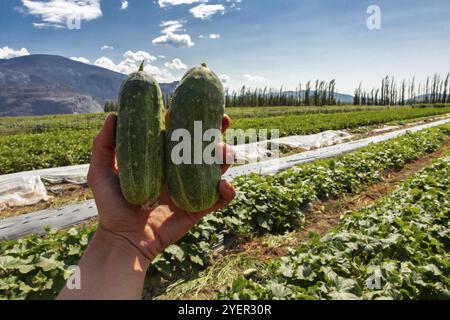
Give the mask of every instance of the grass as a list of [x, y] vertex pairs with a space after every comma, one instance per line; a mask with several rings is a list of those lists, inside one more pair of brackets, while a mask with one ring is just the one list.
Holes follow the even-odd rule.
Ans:
[[[234, 279], [244, 274], [244, 272], [250, 269], [263, 270], [266, 266], [266, 261], [262, 260], [258, 251], [251, 251], [249, 252], [243, 252], [225, 255], [218, 259], [212, 266], [187, 280], [182, 279], [167, 287], [166, 291], [162, 294], [156, 297], [157, 300], [177, 300], [188, 299], [201, 300], [214, 298], [217, 294], [217, 290], [228, 289], [231, 285]], [[147, 295], [145, 299], [152, 299], [151, 295]]]

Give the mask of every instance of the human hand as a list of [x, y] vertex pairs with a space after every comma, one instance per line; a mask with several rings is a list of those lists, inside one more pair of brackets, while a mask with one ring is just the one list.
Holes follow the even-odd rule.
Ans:
[[[203, 212], [189, 213], [180, 209], [171, 201], [167, 184], [151, 209], [146, 210], [141, 207], [129, 204], [124, 198], [121, 191], [115, 155], [116, 143], [116, 122], [118, 118], [114, 115], [109, 115], [105, 121], [104, 127], [94, 141], [92, 159], [88, 175], [88, 183], [93, 192], [99, 215], [99, 229], [116, 237], [120, 237], [136, 248], [150, 261], [166, 248], [180, 239], [207, 214], [226, 207], [235, 197], [235, 190], [227, 181], [223, 180], [218, 185], [221, 196], [215, 206]], [[223, 149], [224, 159], [229, 159], [232, 151], [226, 144], [219, 146]], [[222, 131], [227, 130], [231, 121], [228, 116], [224, 116], [222, 123]], [[222, 174], [226, 172], [230, 165], [223, 164], [222, 169]]]

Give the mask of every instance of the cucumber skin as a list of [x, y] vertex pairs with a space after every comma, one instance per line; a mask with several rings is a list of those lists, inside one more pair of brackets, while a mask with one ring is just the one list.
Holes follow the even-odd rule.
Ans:
[[122, 193], [127, 202], [134, 205], [147, 205], [156, 200], [162, 190], [165, 179], [164, 158], [165, 129], [164, 118], [165, 112], [162, 93], [157, 81], [143, 70], [129, 75], [121, 87], [119, 97], [119, 107], [117, 125], [117, 140], [116, 153], [119, 176]]
[[[194, 121], [201, 121], [203, 125], [203, 133], [209, 129], [221, 129], [222, 121], [225, 111], [225, 99], [223, 86], [217, 75], [205, 66], [201, 66], [188, 71], [175, 91], [172, 101], [167, 130], [166, 174], [171, 198], [176, 206], [188, 212], [199, 212], [209, 209], [215, 205], [219, 199], [218, 183], [221, 179], [221, 166], [217, 164], [210, 165], [204, 164], [189, 164], [175, 165], [171, 160], [172, 149], [180, 142], [171, 142], [171, 135], [175, 129], [187, 129], [194, 139]], [[203, 142], [203, 149], [212, 142]], [[193, 141], [190, 150], [194, 150]]]

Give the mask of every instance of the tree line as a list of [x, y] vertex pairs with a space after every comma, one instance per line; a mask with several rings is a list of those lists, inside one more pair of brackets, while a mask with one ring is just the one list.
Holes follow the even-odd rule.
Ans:
[[109, 100], [106, 100], [104, 104], [104, 112], [108, 113], [109, 112], [117, 112], [118, 110], [118, 102]]
[[[314, 106], [335, 105], [344, 104], [338, 98], [336, 91], [336, 80], [328, 81], [317, 80], [314, 82], [308, 81], [304, 86], [301, 82], [296, 89], [288, 91], [282, 86], [280, 89], [276, 89], [267, 87], [261, 88], [251, 88], [244, 86], [237, 90], [226, 89], [225, 98], [226, 107], [256, 107], [279, 106]], [[356, 88], [353, 99], [353, 105], [378, 105], [382, 106], [391, 105], [401, 105], [423, 103], [450, 103], [450, 72], [444, 77], [438, 74], [431, 77], [429, 76], [423, 84], [416, 81], [415, 77], [408, 80], [404, 79], [399, 83], [393, 76], [387, 76], [382, 79], [380, 87], [369, 89], [362, 88], [362, 83]], [[117, 102], [111, 101], [106, 101], [104, 106], [105, 112], [113, 112], [118, 110], [118, 106]], [[171, 94], [165, 94], [164, 101], [166, 106], [170, 105]]]
[[361, 83], [355, 91], [354, 98], [354, 105], [400, 105], [422, 103], [450, 103], [450, 72], [446, 77], [436, 74], [431, 77], [429, 75], [424, 83], [417, 83], [415, 77], [408, 80], [404, 79], [398, 83], [394, 77], [387, 76], [383, 78], [380, 87], [369, 89], [363, 89]]
[[226, 103], [226, 107], [241, 107], [246, 106], [250, 107], [279, 106], [314, 106], [333, 105], [341, 103], [336, 98], [336, 80], [328, 81], [330, 82], [317, 80], [313, 85], [309, 80], [304, 86], [300, 83], [296, 90], [286, 91], [283, 86], [279, 90], [267, 87], [263, 88], [249, 88], [244, 86], [239, 90], [226, 90], [225, 97]]

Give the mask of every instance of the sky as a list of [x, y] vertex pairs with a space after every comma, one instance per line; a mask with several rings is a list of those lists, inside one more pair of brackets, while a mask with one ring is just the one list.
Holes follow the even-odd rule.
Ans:
[[205, 62], [219, 75], [226, 87], [235, 89], [245, 85], [251, 87], [284, 87], [290, 90], [307, 81], [336, 79], [338, 92], [352, 94], [360, 82], [365, 87], [379, 86], [382, 76], [393, 75], [398, 79], [415, 77], [420, 80], [435, 73], [445, 74], [450, 71], [450, 1], [445, 0], [195, 0], [0, 0], [0, 60], [30, 54], [56, 54], [126, 74], [135, 71], [142, 60], [146, 60], [146, 68], [159, 82], [170, 82], [178, 79], [191, 67]]

